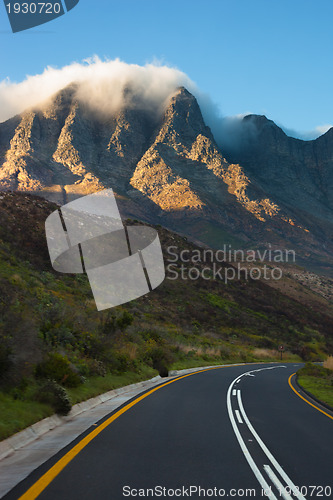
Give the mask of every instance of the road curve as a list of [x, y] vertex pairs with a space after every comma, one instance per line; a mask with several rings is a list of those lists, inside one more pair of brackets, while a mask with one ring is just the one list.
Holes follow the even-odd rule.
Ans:
[[333, 498], [333, 419], [309, 405], [295, 394], [288, 383], [289, 378], [301, 365], [279, 364], [233, 366], [205, 371], [166, 382], [160, 386], [137, 397], [89, 429], [86, 433], [47, 462], [6, 495], [4, 499], [79, 500], [120, 500], [124, 498], [208, 498], [259, 498], [284, 499]]

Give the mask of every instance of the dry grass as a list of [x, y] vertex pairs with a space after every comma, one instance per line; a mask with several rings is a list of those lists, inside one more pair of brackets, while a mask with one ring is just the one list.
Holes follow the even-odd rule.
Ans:
[[330, 356], [324, 361], [323, 365], [326, 369], [327, 367], [328, 369], [333, 370], [333, 356]]
[[196, 351], [196, 349], [192, 346], [180, 344], [177, 345], [177, 346], [180, 350], [181, 351], [185, 353], [186, 354], [187, 354], [192, 351]]
[[220, 349], [216, 348], [207, 348], [204, 350], [204, 354], [213, 357], [220, 357]]
[[279, 354], [279, 353], [277, 350], [261, 348], [257, 348], [253, 350], [253, 355], [257, 358], [267, 359], [267, 358], [271, 359], [275, 359]]
[[138, 346], [135, 344], [125, 344], [120, 350], [120, 352], [126, 355], [127, 355], [130, 360], [135, 360], [137, 357]]
[[206, 349], [202, 348], [203, 347], [199, 347], [194, 349], [197, 356], [201, 357], [206, 353]]
[[220, 357], [220, 350], [219, 348], [207, 347], [198, 347], [187, 345], [182, 344], [178, 344], [179, 349], [186, 354], [190, 352], [194, 352], [196, 356], [201, 357], [205, 355], [207, 356], [214, 357]]

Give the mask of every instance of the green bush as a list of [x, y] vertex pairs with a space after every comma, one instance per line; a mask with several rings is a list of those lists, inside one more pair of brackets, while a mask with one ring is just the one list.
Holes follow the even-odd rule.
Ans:
[[142, 338], [146, 341], [152, 340], [156, 342], [156, 343], [164, 341], [161, 335], [159, 334], [157, 330], [153, 329], [147, 329], [149, 330], [139, 331], [139, 332]]
[[102, 361], [94, 359], [86, 358], [77, 362], [76, 365], [79, 371], [80, 375], [84, 377], [93, 376], [100, 376], [105, 377], [107, 373], [107, 369], [105, 365]]
[[169, 349], [163, 346], [158, 346], [153, 348], [150, 353], [150, 357], [152, 361], [152, 367], [158, 371], [161, 377], [167, 377], [168, 375], [169, 368], [173, 361], [174, 361], [174, 357]]
[[117, 318], [117, 326], [120, 328], [118, 329], [124, 330], [133, 323], [134, 318], [133, 315], [126, 310], [124, 310], [122, 314]]
[[134, 319], [133, 315], [126, 310], [119, 314], [113, 312], [108, 312], [105, 317], [101, 325], [101, 330], [103, 334], [109, 335], [113, 335], [119, 332], [126, 330], [126, 328], [132, 324]]
[[87, 332], [81, 332], [80, 336], [76, 339], [76, 345], [85, 356], [95, 359], [100, 359], [104, 357], [106, 348], [106, 344], [102, 342], [102, 337], [99, 337], [97, 333]]
[[119, 373], [123, 373], [131, 369], [132, 367], [132, 361], [125, 353], [121, 353], [115, 352], [114, 355], [114, 366], [115, 370]]
[[45, 341], [52, 346], [57, 346], [61, 345], [64, 346], [73, 344], [74, 346], [76, 340], [71, 330], [64, 325], [60, 325], [50, 329], [43, 334]]
[[59, 384], [54, 380], [48, 380], [39, 390], [37, 397], [37, 400], [42, 403], [50, 404], [56, 413], [62, 415], [67, 415], [71, 411], [72, 405], [69, 396], [66, 391], [66, 389]]
[[81, 379], [78, 373], [74, 372], [70, 362], [69, 362], [68, 358], [56, 352], [48, 353], [48, 358], [36, 366], [35, 374], [37, 378], [44, 378], [54, 380], [59, 383], [68, 387], [76, 387], [81, 384]]

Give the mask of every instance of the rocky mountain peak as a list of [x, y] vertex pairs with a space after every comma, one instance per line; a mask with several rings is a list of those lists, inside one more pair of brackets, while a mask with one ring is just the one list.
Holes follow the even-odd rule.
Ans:
[[202, 133], [212, 138], [212, 135], [209, 128], [204, 122], [200, 108], [196, 99], [186, 88], [180, 87], [171, 99], [165, 114], [165, 122], [177, 132], [181, 132], [183, 135], [187, 135], [189, 137], [194, 137]]
[[124, 91], [125, 100], [122, 109], [106, 114], [95, 112], [79, 97], [78, 85], [73, 83], [39, 106], [0, 125], [0, 189], [32, 192], [62, 204], [77, 197], [108, 187], [114, 188], [122, 215], [155, 223], [160, 223], [217, 247], [227, 242], [230, 235], [241, 243], [246, 241], [259, 246], [266, 242], [299, 248], [302, 253], [317, 259], [329, 259], [333, 252], [333, 128], [315, 141], [302, 141], [288, 137], [276, 124], [264, 116], [249, 115], [244, 118], [243, 138], [239, 148], [226, 158], [216, 143], [210, 129], [205, 123], [196, 98], [184, 87], [176, 89], [168, 104], [160, 114], [144, 108], [129, 86]]
[[257, 115], [251, 114], [247, 115], [243, 118], [243, 122], [249, 133], [251, 137], [252, 141], [252, 145], [259, 141], [268, 141], [272, 142], [272, 144], [278, 140], [284, 140], [288, 137], [282, 129], [273, 121], [269, 119], [264, 115]]

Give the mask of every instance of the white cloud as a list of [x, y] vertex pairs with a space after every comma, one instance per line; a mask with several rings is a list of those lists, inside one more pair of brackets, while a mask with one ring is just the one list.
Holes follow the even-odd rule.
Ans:
[[[77, 97], [82, 99], [94, 109], [103, 113], [114, 112], [124, 104], [128, 105], [132, 95], [136, 104], [160, 113], [178, 86], [184, 86], [197, 97], [205, 121], [211, 128], [217, 142], [224, 147], [233, 149], [253, 137], [255, 131], [249, 122], [244, 123], [242, 119], [247, 113], [231, 117], [225, 117], [220, 113], [218, 105], [212, 101], [208, 95], [200, 91], [192, 80], [184, 73], [176, 68], [161, 64], [157, 61], [141, 66], [134, 64], [128, 64], [117, 59], [103, 61], [96, 56], [80, 62], [74, 62], [61, 68], [48, 67], [40, 74], [32, 76], [28, 75], [23, 82], [16, 83], [6, 79], [0, 82], [0, 123], [32, 107], [36, 107], [60, 90], [74, 82], [78, 83]], [[301, 133], [284, 127], [280, 125], [287, 135], [307, 140], [313, 139], [326, 132], [333, 125], [322, 125], [311, 131]]]
[[210, 96], [200, 91], [192, 80], [184, 73], [177, 69], [161, 64], [157, 61], [143, 66], [128, 64], [117, 59], [102, 61], [96, 56], [79, 63], [75, 62], [59, 69], [51, 67], [47, 67], [42, 74], [27, 77], [20, 83], [11, 82], [8, 78], [0, 83], [0, 122], [33, 107], [37, 107], [57, 92], [75, 81], [78, 85], [77, 96], [93, 109], [105, 113], [113, 113], [129, 101], [134, 95], [135, 106], [139, 105], [157, 112], [162, 112], [164, 107], [179, 86], [184, 86], [197, 97], [205, 122], [210, 126], [217, 141], [225, 146], [230, 143], [233, 145], [238, 142], [241, 136], [242, 123], [241, 116], [226, 119], [219, 112], [219, 107], [211, 100]]
[[5, 120], [29, 108], [36, 106], [47, 99], [55, 93], [73, 82], [78, 82], [78, 97], [83, 99], [97, 110], [104, 111], [114, 111], [124, 103], [124, 89], [129, 87], [144, 106], [159, 109], [175, 90], [178, 86], [185, 86], [191, 91], [195, 91], [195, 85], [186, 74], [177, 69], [155, 63], [142, 66], [131, 64], [127, 64], [117, 59], [102, 61], [97, 57], [85, 60], [81, 63], [76, 62], [59, 69], [51, 67], [47, 67], [42, 74], [26, 77], [24, 81], [16, 83], [7, 79], [0, 82], [0, 122]]

